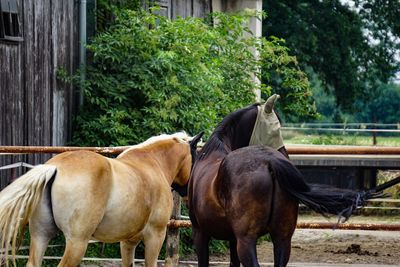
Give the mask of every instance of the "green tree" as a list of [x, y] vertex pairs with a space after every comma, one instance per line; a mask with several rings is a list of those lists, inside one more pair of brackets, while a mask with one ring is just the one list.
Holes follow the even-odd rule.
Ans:
[[375, 95], [371, 99], [368, 103], [356, 102], [360, 111], [356, 113], [355, 118], [356, 120], [364, 122], [391, 123], [400, 123], [400, 85], [391, 83], [389, 84], [383, 84], [379, 86]]
[[263, 86], [267, 86], [270, 90], [281, 95], [282, 99], [278, 102], [282, 103], [279, 107], [281, 117], [286, 121], [295, 121], [313, 118], [317, 116], [316, 108], [312, 98], [311, 99], [312, 94], [309, 81], [305, 72], [303, 72], [300, 68], [296, 57], [289, 54], [289, 50], [285, 45], [284, 40], [273, 37], [267, 39], [263, 39], [262, 45], [264, 49], [261, 50], [260, 57]]
[[[288, 55], [287, 49], [275, 38], [270, 41], [243, 37], [249, 17], [255, 14], [229, 15], [220, 13], [212, 14], [212, 20], [217, 21], [216, 25], [210, 25], [211, 18], [204, 19], [193, 18], [170, 20], [150, 12], [127, 10], [122, 10], [113, 15], [112, 25], [93, 39], [88, 48], [92, 56], [92, 62], [87, 71], [87, 79], [84, 85], [85, 103], [77, 119], [77, 129], [74, 136], [74, 143], [81, 145], [123, 145], [134, 144], [158, 133], [185, 130], [193, 133], [205, 129], [209, 134], [223, 117], [234, 110], [254, 102], [254, 89], [260, 88], [264, 95], [268, 95], [279, 86], [293, 92], [287, 94], [294, 102], [282, 105], [284, 110], [291, 110], [290, 105], [297, 104], [297, 114], [309, 115], [315, 113], [312, 106], [308, 101], [310, 95], [308, 81], [297, 65], [295, 58]], [[253, 74], [259, 75], [261, 70], [275, 72], [282, 81], [260, 86], [254, 83]], [[255, 47], [264, 59], [257, 62], [250, 51], [250, 47]]]
[[355, 108], [353, 104], [358, 98], [367, 101], [372, 92], [376, 89], [378, 84], [388, 82], [400, 68], [398, 58], [400, 30], [400, 1], [364, 0], [350, 2], [335, 0], [303, 0], [299, 1], [283, 0], [276, 1], [270, 0], [264, 0], [264, 9], [269, 16], [263, 23], [263, 36], [275, 36], [285, 39], [290, 50], [299, 60], [302, 69], [310, 69], [318, 75], [325, 88], [332, 87], [339, 106], [344, 109], [351, 110]]

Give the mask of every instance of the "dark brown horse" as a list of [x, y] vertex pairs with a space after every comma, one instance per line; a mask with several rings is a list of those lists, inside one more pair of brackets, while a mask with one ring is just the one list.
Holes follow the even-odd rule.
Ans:
[[[236, 111], [227, 116], [217, 127], [198, 155], [189, 180], [188, 202], [190, 218], [193, 226], [193, 235], [199, 266], [208, 266], [209, 258], [208, 245], [211, 238], [229, 240], [230, 247], [231, 266], [259, 266], [256, 253], [256, 242], [259, 237], [269, 233], [274, 246], [274, 258], [275, 266], [286, 266], [289, 259], [291, 247], [291, 239], [296, 226], [299, 202], [322, 214], [334, 214], [348, 218], [356, 207], [360, 206], [369, 195], [356, 192], [318, 185], [310, 185], [305, 182], [302, 175], [288, 159], [287, 154], [280, 135], [280, 125], [277, 117], [272, 108], [277, 96], [272, 96], [264, 105], [256, 104]], [[260, 117], [264, 118], [266, 122], [260, 122]], [[259, 111], [264, 112], [261, 116]]]

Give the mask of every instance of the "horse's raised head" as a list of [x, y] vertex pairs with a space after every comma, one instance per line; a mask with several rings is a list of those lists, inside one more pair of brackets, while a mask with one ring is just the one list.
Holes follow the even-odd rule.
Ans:
[[180, 169], [178, 174], [174, 180], [172, 184], [172, 189], [179, 193], [179, 195], [183, 197], [187, 196], [187, 190], [190, 173], [196, 158], [197, 149], [197, 145], [204, 133], [205, 132], [201, 132], [195, 136], [194, 137], [189, 139], [188, 142], [189, 147], [190, 157], [186, 157]]
[[264, 104], [254, 104], [235, 111], [226, 116], [214, 131], [202, 149], [199, 159], [203, 159], [216, 152], [223, 156], [234, 150], [251, 145], [263, 145], [271, 147], [278, 150], [288, 158], [288, 155], [284, 146], [280, 130], [281, 126], [280, 121], [274, 110], [274, 106], [280, 95], [273, 94]]

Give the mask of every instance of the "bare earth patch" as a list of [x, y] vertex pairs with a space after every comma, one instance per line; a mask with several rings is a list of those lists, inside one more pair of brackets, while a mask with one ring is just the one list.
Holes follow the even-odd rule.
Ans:
[[[296, 229], [292, 239], [292, 251], [289, 263], [315, 263], [336, 264], [336, 266], [345, 266], [348, 264], [370, 264], [371, 266], [388, 265], [400, 266], [400, 232], [396, 231], [370, 231], [348, 230], [331, 230], [309, 229]], [[400, 216], [381, 217], [359, 216], [353, 216], [349, 222], [352, 223], [383, 223], [400, 224]], [[268, 242], [262, 242], [258, 247], [258, 258], [260, 263], [269, 263], [273, 262], [273, 254], [272, 243]], [[335, 222], [334, 218], [328, 220], [320, 216], [305, 216], [303, 215], [299, 217], [299, 221], [318, 222]], [[221, 256], [212, 257], [212, 261], [229, 261], [229, 257], [225, 255]]]
[[[295, 232], [292, 242], [292, 250], [290, 262], [302, 262], [347, 264], [352, 263], [375, 264], [400, 264], [400, 232], [368, 231], [342, 230], [318, 230], [300, 229]], [[258, 246], [258, 253], [260, 262], [272, 262], [272, 244], [265, 242]]]
[[[350, 265], [357, 266], [357, 264], [370, 267], [377, 266], [400, 266], [400, 231], [371, 231], [349, 230], [330, 230], [308, 229], [296, 229], [295, 233], [292, 239], [292, 249], [289, 266], [305, 266], [312, 267], [333, 266], [337, 267]], [[349, 223], [359, 223], [400, 224], [400, 216], [352, 216]], [[272, 266], [273, 258], [273, 254], [272, 243], [266, 241], [259, 244], [257, 248], [258, 259], [262, 266]], [[219, 266], [224, 267], [229, 266], [229, 253], [222, 255], [210, 255], [211, 266]], [[307, 222], [336, 222], [335, 217], [329, 220], [321, 216], [301, 215], [298, 221]], [[120, 267], [120, 262], [83, 263], [81, 266], [93, 267], [97, 266], [108, 267]], [[198, 266], [195, 263], [196, 255], [191, 255], [186, 258], [189, 262], [182, 263], [180, 266]], [[158, 266], [164, 266], [163, 262], [159, 262]], [[140, 262], [137, 266], [144, 266]]]

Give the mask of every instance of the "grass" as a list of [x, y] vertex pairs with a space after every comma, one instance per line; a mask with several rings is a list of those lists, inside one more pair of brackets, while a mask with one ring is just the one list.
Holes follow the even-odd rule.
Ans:
[[[373, 145], [373, 140], [372, 136], [365, 135], [349, 134], [324, 134], [308, 133], [293, 131], [286, 130], [282, 132], [285, 145], [286, 144], [303, 144], [326, 145], [345, 145], [368, 146]], [[382, 146], [400, 146], [400, 136], [377, 136], [377, 145]]]

